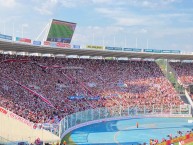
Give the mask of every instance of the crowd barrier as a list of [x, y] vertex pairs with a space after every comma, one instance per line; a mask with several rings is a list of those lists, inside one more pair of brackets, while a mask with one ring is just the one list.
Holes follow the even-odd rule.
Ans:
[[126, 107], [118, 106], [107, 108], [99, 108], [86, 110], [81, 112], [77, 112], [67, 116], [60, 121], [59, 134], [62, 139], [66, 134], [75, 129], [84, 126], [99, 122], [111, 120], [120, 119], [124, 119], [132, 117], [191, 117], [191, 107], [190, 105], [170, 106], [171, 107], [162, 105], [160, 106], [153, 105], [151, 106], [146, 106]]
[[98, 108], [86, 110], [81, 112], [77, 112], [67, 116], [60, 121], [60, 123], [56, 124], [45, 123], [41, 124], [41, 123], [36, 124], [29, 121], [5, 109], [1, 107], [0, 108], [0, 113], [2, 113], [10, 117], [18, 120], [34, 129], [43, 129], [49, 131], [54, 134], [62, 138], [69, 132], [77, 128], [91, 124], [104, 121], [113, 120], [125, 119], [133, 117], [185, 117], [191, 117], [191, 107], [190, 105], [170, 106], [171, 107], [162, 105], [160, 106], [153, 105], [151, 106], [141, 106], [129, 107], [117, 106], [106, 108]]

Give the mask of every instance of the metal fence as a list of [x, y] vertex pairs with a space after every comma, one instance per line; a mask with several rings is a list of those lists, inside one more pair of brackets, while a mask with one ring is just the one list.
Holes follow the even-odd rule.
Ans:
[[126, 107], [118, 106], [107, 108], [98, 108], [86, 110], [81, 112], [77, 112], [67, 116], [61, 120], [60, 125], [60, 127], [59, 134], [61, 138], [65, 135], [65, 132], [71, 128], [83, 123], [85, 123], [91, 121], [105, 119], [114, 118], [125, 117], [144, 116], [148, 116], [166, 117], [186, 117], [191, 116], [191, 106], [189, 105], [172, 106], [168, 106], [160, 105], [162, 106], [153, 105], [151, 106], [144, 106]]

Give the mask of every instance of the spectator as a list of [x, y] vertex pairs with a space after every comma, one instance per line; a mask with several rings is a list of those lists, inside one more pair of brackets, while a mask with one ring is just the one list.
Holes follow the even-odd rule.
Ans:
[[[93, 108], [106, 107], [110, 107], [120, 105], [124, 108], [137, 106], [143, 109], [145, 104], [147, 112], [153, 111], [152, 105], [155, 108], [164, 105], [164, 113], [169, 112], [170, 106], [183, 104], [172, 85], [165, 77], [157, 64], [153, 61], [125, 61], [105, 60], [66, 58], [39, 57], [31, 56], [0, 55], [1, 62], [0, 69], [0, 75], [1, 79], [0, 84], [0, 100], [1, 98], [0, 106], [4, 107], [9, 110], [35, 123], [57, 123], [68, 114]], [[31, 89], [51, 102], [55, 108], [51, 107], [39, 97], [29, 92], [28, 89]], [[108, 115], [119, 112], [115, 110], [111, 110]], [[77, 96], [76, 99], [71, 100], [68, 96]], [[16, 81], [26, 87], [25, 89], [20, 86], [22, 85], [16, 85]]]

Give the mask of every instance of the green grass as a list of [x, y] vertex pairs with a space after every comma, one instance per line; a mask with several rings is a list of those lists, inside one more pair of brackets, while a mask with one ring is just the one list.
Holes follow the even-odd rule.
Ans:
[[[190, 143], [186, 144], [183, 145], [193, 145], [193, 142]], [[179, 145], [179, 142], [175, 143], [173, 144], [175, 145]]]
[[76, 145], [73, 141], [70, 136], [71, 134], [72, 133], [68, 133], [62, 140], [61, 142], [64, 143], [62, 142], [66, 141], [67, 145]]
[[185, 144], [186, 145], [193, 145], [193, 142]]
[[48, 38], [71, 38], [73, 34], [74, 30], [73, 30], [69, 27], [65, 25], [52, 24], [48, 35]]

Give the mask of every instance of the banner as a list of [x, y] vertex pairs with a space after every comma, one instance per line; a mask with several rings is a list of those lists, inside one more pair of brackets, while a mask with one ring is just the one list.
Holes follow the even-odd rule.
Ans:
[[11, 112], [9, 112], [8, 115], [9, 117], [17, 120], [31, 127], [33, 127], [34, 124], [28, 120], [25, 119]]
[[0, 39], [12, 40], [12, 36], [0, 34]]
[[80, 49], [80, 45], [73, 45], [73, 48], [78, 49]]
[[58, 47], [67, 48], [71, 48], [71, 45], [68, 43], [57, 42], [56, 45]]
[[54, 47], [56, 47], [56, 43], [55, 42], [51, 42], [50, 41], [49, 46]]
[[33, 41], [33, 45], [41, 45], [41, 41]]
[[105, 99], [117, 98], [121, 98], [121, 96], [117, 94], [111, 94], [107, 96], [102, 97]]
[[21, 60], [13, 59], [7, 59], [3, 61], [1, 61], [5, 63], [16, 62], [29, 62], [31, 60], [25, 59], [19, 59]]
[[50, 46], [50, 42], [48, 41], [44, 41], [44, 45], [49, 46]]
[[191, 136], [190, 138], [180, 142], [179, 145], [181, 142], [181, 145], [185, 145], [188, 144], [193, 143], [193, 138]]
[[126, 88], [127, 86], [127, 84], [123, 83], [117, 83], [118, 88], [119, 87]]
[[153, 49], [144, 49], [143, 52], [158, 53], [159, 53], [163, 52], [161, 50]]
[[16, 81], [8, 76], [6, 76], [8, 79], [12, 81], [18, 85], [22, 88], [28, 91], [34, 95], [38, 96], [40, 99], [46, 103], [51, 107], [55, 108], [56, 109], [52, 103], [47, 99], [41, 95], [27, 87]]
[[69, 96], [68, 99], [71, 100], [79, 100], [85, 98], [84, 96]]
[[163, 50], [160, 52], [165, 53], [178, 53], [178, 54], [182, 52], [179, 50]]
[[136, 48], [123, 48], [123, 51], [127, 51], [140, 52], [142, 51], [142, 49]]
[[178, 54], [182, 52], [179, 50], [164, 50], [150, 49], [144, 49], [143, 52], [157, 53], [177, 53]]
[[14, 113], [7, 110], [1, 107], [0, 108], [0, 113], [2, 113], [8, 116], [9, 117], [19, 121], [31, 127], [33, 127], [34, 124], [28, 120], [25, 119], [15, 114]]
[[120, 47], [105, 47], [106, 51], [107, 50], [120, 51], [122, 51], [122, 48]]
[[16, 37], [16, 41], [28, 43], [31, 43], [31, 39], [25, 38]]
[[[159, 143], [156, 145], [165, 145], [176, 144], [180, 142], [181, 144], [185, 144], [185, 141], [187, 143], [188, 142], [189, 143], [193, 141], [193, 133], [190, 133], [184, 136], [179, 137], [171, 139], [172, 140], [168, 140], [164, 142]], [[151, 141], [150, 140], [150, 145], [153, 145]]]
[[95, 49], [99, 49], [101, 50], [105, 47], [101, 46], [90, 45], [86, 45], [86, 48]]
[[7, 114], [8, 113], [4, 108], [0, 107], [0, 113]]
[[90, 96], [92, 97], [88, 97], [87, 100], [99, 100], [100, 98], [100, 96]]

